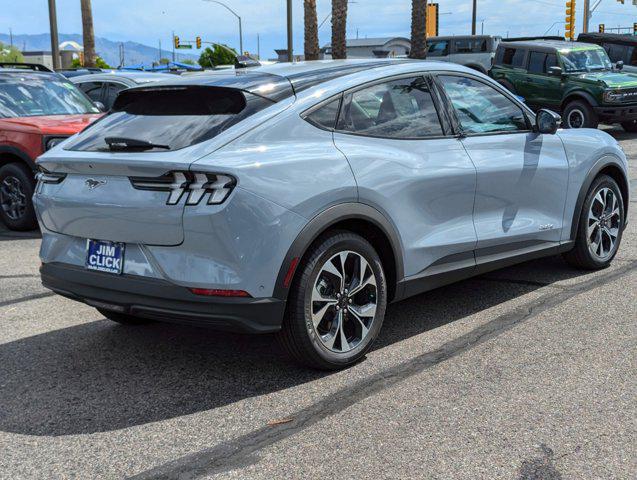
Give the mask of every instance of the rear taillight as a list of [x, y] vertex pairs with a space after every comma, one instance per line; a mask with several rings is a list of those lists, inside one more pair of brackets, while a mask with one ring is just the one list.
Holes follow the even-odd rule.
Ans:
[[39, 173], [36, 176], [36, 181], [47, 184], [59, 184], [65, 179], [66, 175], [65, 173], [52, 173], [41, 169]]
[[134, 188], [139, 190], [164, 191], [169, 193], [166, 204], [171, 205], [177, 205], [183, 196], [187, 194], [186, 205], [197, 205], [205, 198], [208, 205], [220, 204], [224, 202], [236, 184], [236, 180], [229, 175], [198, 172], [192, 172], [174, 171], [158, 177], [129, 177]]

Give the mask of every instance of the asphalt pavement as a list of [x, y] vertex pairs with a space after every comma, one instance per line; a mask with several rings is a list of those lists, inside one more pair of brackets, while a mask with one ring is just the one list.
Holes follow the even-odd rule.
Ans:
[[163, 324], [123, 327], [104, 319], [96, 310], [52, 294], [41, 286], [38, 274], [39, 233], [11, 233], [0, 227], [0, 479], [180, 478], [259, 479], [299, 478], [442, 479], [634, 479], [637, 475], [637, 225], [637, 137], [611, 128], [607, 131], [618, 138], [631, 161], [631, 217], [619, 253], [610, 269], [592, 273], [574, 270], [557, 257], [530, 262], [445, 287], [390, 306], [379, 340], [363, 362], [338, 374], [308, 371], [286, 361], [270, 336], [245, 336]]

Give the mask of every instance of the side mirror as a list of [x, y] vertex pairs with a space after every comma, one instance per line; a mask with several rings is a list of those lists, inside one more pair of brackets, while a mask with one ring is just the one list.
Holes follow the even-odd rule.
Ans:
[[559, 114], [547, 109], [540, 109], [536, 115], [536, 128], [539, 133], [546, 134], [555, 134], [558, 129], [561, 122], [561, 118]]
[[101, 112], [106, 112], [107, 109], [103, 103], [99, 101], [95, 101], [94, 104], [100, 111]]
[[553, 66], [549, 68], [549, 74], [555, 76], [562, 76], [563, 71], [561, 67], [557, 66]]
[[624, 66], [624, 62], [620, 60], [616, 64], [616, 68], [619, 72], [620, 71], [622, 70]]

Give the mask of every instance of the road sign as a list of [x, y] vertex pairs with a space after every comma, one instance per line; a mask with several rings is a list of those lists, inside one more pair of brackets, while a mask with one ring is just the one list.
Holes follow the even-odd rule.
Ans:
[[192, 45], [188, 44], [181, 44], [175, 48], [180, 49], [191, 49], [193, 48]]

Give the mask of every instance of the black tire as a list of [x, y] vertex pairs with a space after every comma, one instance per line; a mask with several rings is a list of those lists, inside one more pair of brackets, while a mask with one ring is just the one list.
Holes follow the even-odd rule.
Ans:
[[[577, 231], [574, 248], [562, 255], [568, 263], [577, 268], [592, 270], [603, 269], [610, 265], [618, 250], [621, 242], [625, 218], [625, 214], [624, 203], [619, 186], [612, 178], [606, 175], [600, 175], [593, 182], [588, 192], [581, 211]], [[606, 188], [610, 189], [617, 199], [619, 208], [619, 214], [618, 235], [615, 243], [614, 250], [607, 258], [601, 259], [594, 255], [589, 248], [589, 240], [587, 237], [588, 215], [595, 197], [600, 190]]]
[[123, 325], [127, 325], [131, 326], [138, 325], [142, 325], [150, 323], [153, 323], [153, 320], [148, 319], [112, 311], [98, 308], [97, 309], [105, 318]]
[[[35, 181], [33, 173], [24, 165], [17, 163], [4, 164], [0, 169], [0, 218], [9, 229], [17, 231], [26, 231], [35, 229], [37, 226], [37, 222], [32, 200], [35, 187]], [[15, 209], [11, 207], [16, 201], [16, 197], [21, 199], [22, 206]], [[18, 194], [18, 197], [12, 195]]]
[[[312, 368], [324, 370], [334, 370], [344, 368], [353, 364], [362, 358], [371, 347], [381, 328], [387, 303], [387, 286], [382, 264], [377, 253], [370, 243], [358, 235], [345, 231], [333, 231], [319, 238], [308, 250], [299, 266], [291, 287], [286, 313], [281, 331], [278, 336], [283, 347], [296, 362]], [[356, 346], [347, 352], [336, 352], [328, 348], [323, 342], [312, 321], [312, 291], [324, 265], [335, 255], [347, 251], [363, 257], [375, 275], [376, 285], [376, 292], [374, 296], [376, 303], [376, 309], [367, 334], [361, 338]], [[343, 322], [355, 322], [350, 312]], [[333, 326], [334, 319], [327, 322]], [[342, 312], [348, 312], [345, 307]]]
[[597, 115], [589, 103], [584, 100], [574, 100], [567, 104], [563, 111], [562, 118], [562, 126], [565, 128], [598, 128], [599, 120]]
[[622, 122], [621, 124], [622, 128], [627, 132], [632, 133], [637, 133], [637, 120], [632, 120], [634, 121]]

